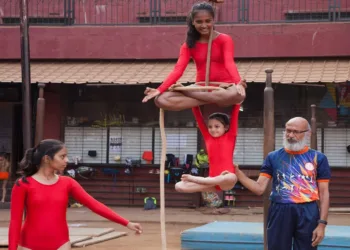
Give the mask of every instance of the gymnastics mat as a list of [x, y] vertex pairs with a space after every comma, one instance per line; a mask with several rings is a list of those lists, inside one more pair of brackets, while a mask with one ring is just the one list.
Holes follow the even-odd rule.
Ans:
[[73, 227], [69, 227], [69, 235], [72, 236], [83, 236], [88, 235], [94, 237], [99, 236], [115, 231], [115, 229], [111, 228], [95, 228]]
[[3, 235], [0, 235], [0, 247], [7, 247], [8, 245], [8, 236], [6, 235], [7, 236]]
[[0, 236], [6, 236], [7, 237], [9, 229], [7, 228], [9, 227], [1, 227], [0, 230]]
[[106, 241], [124, 236], [125, 236], [128, 234], [124, 232], [111, 232], [106, 234], [105, 234], [101, 236], [93, 237], [90, 239], [83, 241], [75, 243], [72, 244], [72, 247], [84, 247], [90, 245], [95, 244]]
[[[78, 228], [69, 227], [69, 237], [73, 247], [81, 247], [89, 245], [95, 244], [117, 238], [128, 234], [124, 232], [117, 232], [112, 228], [87, 228], [81, 227], [83, 228], [76, 227]], [[8, 247], [8, 228], [0, 227], [0, 247]]]
[[[213, 222], [202, 226], [183, 231], [181, 235], [181, 242], [182, 250], [236, 250], [263, 250], [263, 223], [239, 222]], [[326, 227], [326, 237], [319, 246], [317, 250], [350, 250], [350, 226], [336, 226], [330, 225]]]

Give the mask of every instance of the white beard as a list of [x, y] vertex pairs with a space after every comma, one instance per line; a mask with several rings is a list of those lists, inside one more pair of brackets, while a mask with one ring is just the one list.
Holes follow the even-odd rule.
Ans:
[[303, 150], [307, 144], [308, 139], [306, 134], [303, 139], [300, 141], [292, 143], [288, 142], [288, 141], [284, 134], [283, 139], [283, 145], [287, 150], [294, 151], [294, 152]]

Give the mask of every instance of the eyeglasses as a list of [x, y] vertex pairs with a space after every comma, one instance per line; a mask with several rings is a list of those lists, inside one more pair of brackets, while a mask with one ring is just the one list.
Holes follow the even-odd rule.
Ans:
[[308, 131], [310, 130], [302, 130], [304, 131], [297, 130], [293, 130], [287, 129], [283, 131], [287, 134], [292, 134], [293, 133], [295, 135], [299, 135]]

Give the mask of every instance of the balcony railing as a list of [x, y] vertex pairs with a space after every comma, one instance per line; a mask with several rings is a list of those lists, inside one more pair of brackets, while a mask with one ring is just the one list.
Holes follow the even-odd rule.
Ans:
[[[202, 1], [194, 0], [28, 0], [29, 23], [32, 25], [144, 25], [185, 24], [189, 12], [193, 4]], [[265, 23], [285, 23], [308, 22], [339, 22], [350, 21], [350, 0], [225, 0], [225, 2], [217, 6], [217, 11], [216, 22], [220, 24], [242, 24]], [[19, 0], [0, 0], [0, 25], [18, 25], [20, 21], [19, 16]]]

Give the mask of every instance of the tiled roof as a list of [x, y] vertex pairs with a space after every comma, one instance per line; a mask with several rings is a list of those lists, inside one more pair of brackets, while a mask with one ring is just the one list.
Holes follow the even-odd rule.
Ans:
[[[176, 62], [152, 61], [135, 61], [133, 62], [31, 62], [31, 79], [32, 83], [55, 83], [78, 84], [88, 83], [123, 84], [136, 84], [161, 83], [173, 68]], [[266, 77], [265, 70], [269, 68], [274, 70], [272, 78], [274, 83], [317, 83], [344, 82], [350, 80], [350, 59], [308, 59], [292, 60], [281, 59], [267, 60], [258, 59], [254, 60], [237, 60], [236, 63], [241, 76], [249, 82], [265, 82]], [[0, 82], [21, 82], [21, 67], [19, 62], [0, 62]], [[196, 71], [194, 63], [190, 63], [185, 72], [179, 81], [183, 83], [195, 81], [195, 77]]]

